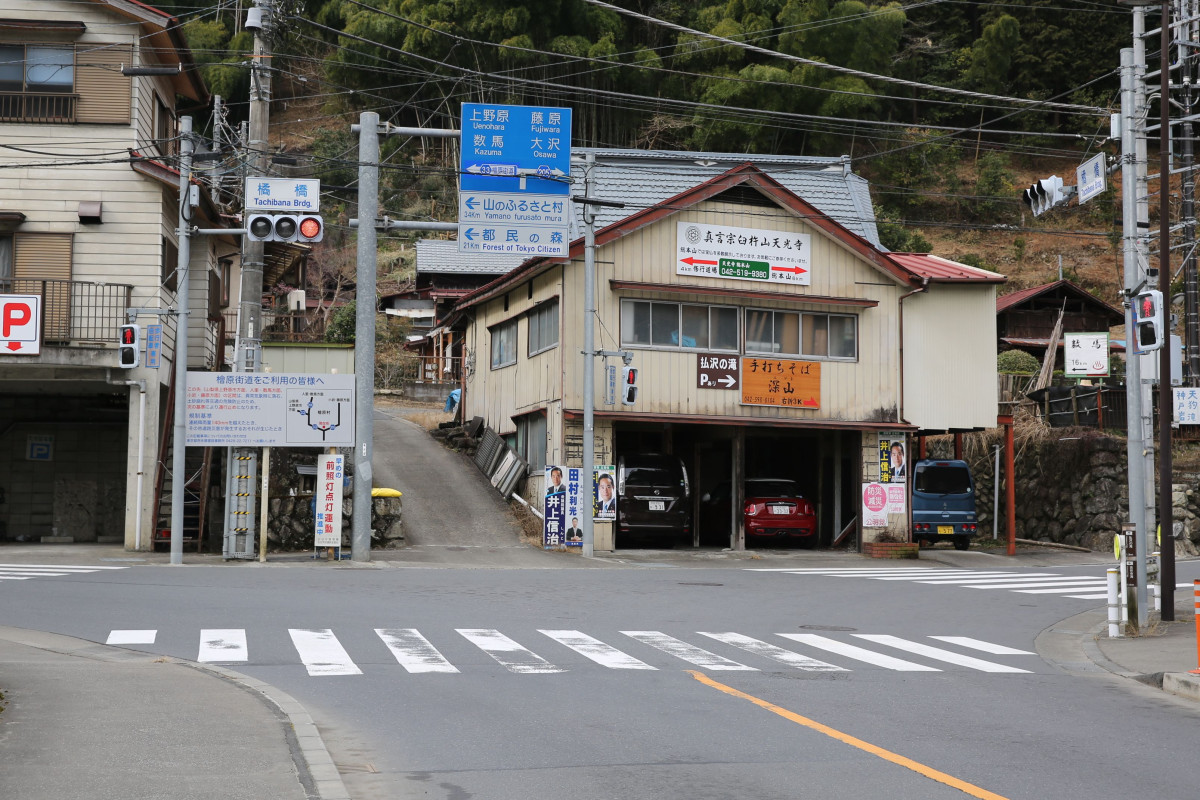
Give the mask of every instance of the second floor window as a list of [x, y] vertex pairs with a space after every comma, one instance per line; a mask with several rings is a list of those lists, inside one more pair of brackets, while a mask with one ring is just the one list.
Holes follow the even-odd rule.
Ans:
[[738, 351], [738, 310], [734, 307], [685, 304], [653, 301], [623, 300], [621, 306], [621, 344], [660, 347], [675, 347], [691, 349]]
[[50, 120], [60, 121], [72, 119], [75, 113], [73, 96], [75, 79], [74, 48], [70, 46], [0, 44], [0, 119], [28, 121]]
[[511, 365], [516, 363], [517, 320], [513, 319], [490, 329], [491, 345], [491, 368], [496, 369]]
[[533, 355], [557, 346], [559, 337], [558, 316], [559, 302], [554, 300], [543, 304], [528, 314], [528, 355]]

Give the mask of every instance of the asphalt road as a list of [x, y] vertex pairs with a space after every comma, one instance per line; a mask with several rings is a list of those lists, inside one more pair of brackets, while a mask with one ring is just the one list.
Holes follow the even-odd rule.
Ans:
[[[1162, 798], [1194, 795], [1193, 740], [1200, 713], [1193, 704], [1101, 673], [1070, 674], [1032, 653], [1038, 632], [1098, 602], [1055, 595], [815, 574], [755, 571], [733, 562], [718, 567], [612, 566], [608, 568], [479, 569], [466, 566], [366, 567], [324, 564], [265, 567], [141, 567], [0, 584], [8, 624], [105, 642], [113, 631], [156, 631], [154, 642], [126, 647], [196, 660], [205, 630], [244, 630], [247, 660], [229, 666], [277, 686], [303, 702], [317, 720], [354, 798], [459, 798], [798, 798], [1117, 798], [1149, 792]], [[403, 666], [376, 629], [413, 643], [413, 629], [437, 652]], [[328, 631], [352, 666], [326, 648], [304, 664], [307, 631]], [[845, 656], [847, 644], [923, 668], [909, 672]], [[1104, 574], [1100, 565], [1012, 571], [1072, 576]], [[784, 663], [744, 637], [793, 653], [792, 663]], [[952, 654], [960, 664], [903, 649], [916, 645]], [[797, 666], [795, 654], [822, 661], [834, 669]], [[978, 642], [1026, 653], [985, 653]], [[930, 637], [971, 637], [973, 647]], [[353, 668], [361, 674], [321, 674]]]

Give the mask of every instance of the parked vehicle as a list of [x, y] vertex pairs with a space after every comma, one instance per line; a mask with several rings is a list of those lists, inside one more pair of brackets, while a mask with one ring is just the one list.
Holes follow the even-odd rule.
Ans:
[[919, 542], [952, 541], [957, 550], [967, 550], [977, 530], [975, 485], [967, 463], [961, 460], [926, 459], [917, 462], [912, 473], [913, 540]]
[[[745, 535], [748, 542], [757, 542], [788, 540], [815, 543], [817, 538], [817, 519], [814, 504], [804, 497], [796, 481], [779, 478], [752, 478], [746, 480], [742, 510]], [[731, 518], [731, 484], [725, 481], [701, 499], [704, 520], [710, 524], [710, 528], [727, 528]]]
[[692, 514], [689, 483], [686, 469], [681, 459], [674, 456], [655, 454], [632, 454], [619, 457], [617, 468], [617, 533], [619, 538], [651, 538], [662, 544], [673, 545], [676, 540], [691, 540]]

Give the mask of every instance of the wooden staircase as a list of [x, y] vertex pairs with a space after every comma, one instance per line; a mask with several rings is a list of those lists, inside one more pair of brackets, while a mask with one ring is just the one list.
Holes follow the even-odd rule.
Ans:
[[[211, 482], [213, 447], [187, 449], [185, 453], [184, 477], [183, 520], [182, 533], [184, 543], [195, 543], [196, 552], [202, 552], [206, 527], [206, 508]], [[173, 446], [175, 399], [175, 379], [173, 374], [169, 389], [158, 451], [154, 507], [156, 511], [156, 521], [152, 537], [154, 550], [169, 549], [171, 541], [171, 525]]]

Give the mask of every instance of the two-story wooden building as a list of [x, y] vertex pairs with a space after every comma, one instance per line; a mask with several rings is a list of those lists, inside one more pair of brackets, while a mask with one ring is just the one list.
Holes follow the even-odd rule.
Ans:
[[[861, 179], [822, 163], [777, 164], [766, 158], [763, 165], [743, 162], [669, 197], [609, 215], [596, 236], [596, 350], [629, 352], [640, 373], [637, 403], [625, 406], [609, 388], [609, 366], [620, 370], [620, 358], [596, 358], [595, 449], [597, 463], [612, 464], [623, 454], [651, 452], [680, 455], [689, 471], [694, 500], [734, 476], [794, 478], [819, 508], [821, 539], [827, 543], [860, 518], [863, 485], [880, 479], [880, 437], [994, 427], [997, 413], [995, 295], [1002, 276], [929, 255], [887, 253], [877, 241]], [[466, 416], [482, 416], [530, 465], [527, 495], [540, 497], [543, 464], [582, 466], [584, 241], [574, 240], [567, 258], [535, 258], [459, 301], [455, 312], [469, 362], [464, 401]], [[600, 189], [602, 200], [626, 201], [646, 187], [646, 176], [688, 171], [697, 160], [621, 155], [631, 170], [609, 169]], [[824, 208], [786, 188], [772, 173], [777, 172], [802, 191], [807, 169]], [[741, 547], [736, 531], [722, 520], [707, 532], [718, 543]], [[609, 523], [596, 523], [596, 547], [603, 550], [613, 542]], [[909, 515], [894, 507], [886, 526], [904, 533]], [[868, 540], [885, 528], [874, 527], [864, 533]]]
[[[165, 407], [173, 369], [176, 317], [152, 312], [175, 308], [181, 288], [177, 279], [179, 184], [176, 100], [202, 105], [208, 98], [174, 18], [143, 3], [126, 0], [9, 0], [0, 14], [0, 292], [41, 298], [41, 352], [0, 349], [0, 540], [38, 541], [46, 537], [78, 541], [115, 541], [133, 547], [140, 517], [141, 547], [148, 547], [155, 520], [154, 500], [163, 429], [171, 426]], [[192, 368], [213, 369], [223, 360], [218, 319], [237, 265], [237, 238], [209, 236], [192, 239], [190, 270], [191, 317], [189, 361]], [[143, 354], [140, 369], [118, 369], [116, 336], [132, 308], [142, 329], [162, 324], [161, 348]], [[206, 228], [223, 225], [211, 204], [196, 208], [195, 224]], [[145, 414], [139, 414], [139, 388], [125, 381], [145, 381]], [[134, 501], [141, 482], [142, 507]]]

